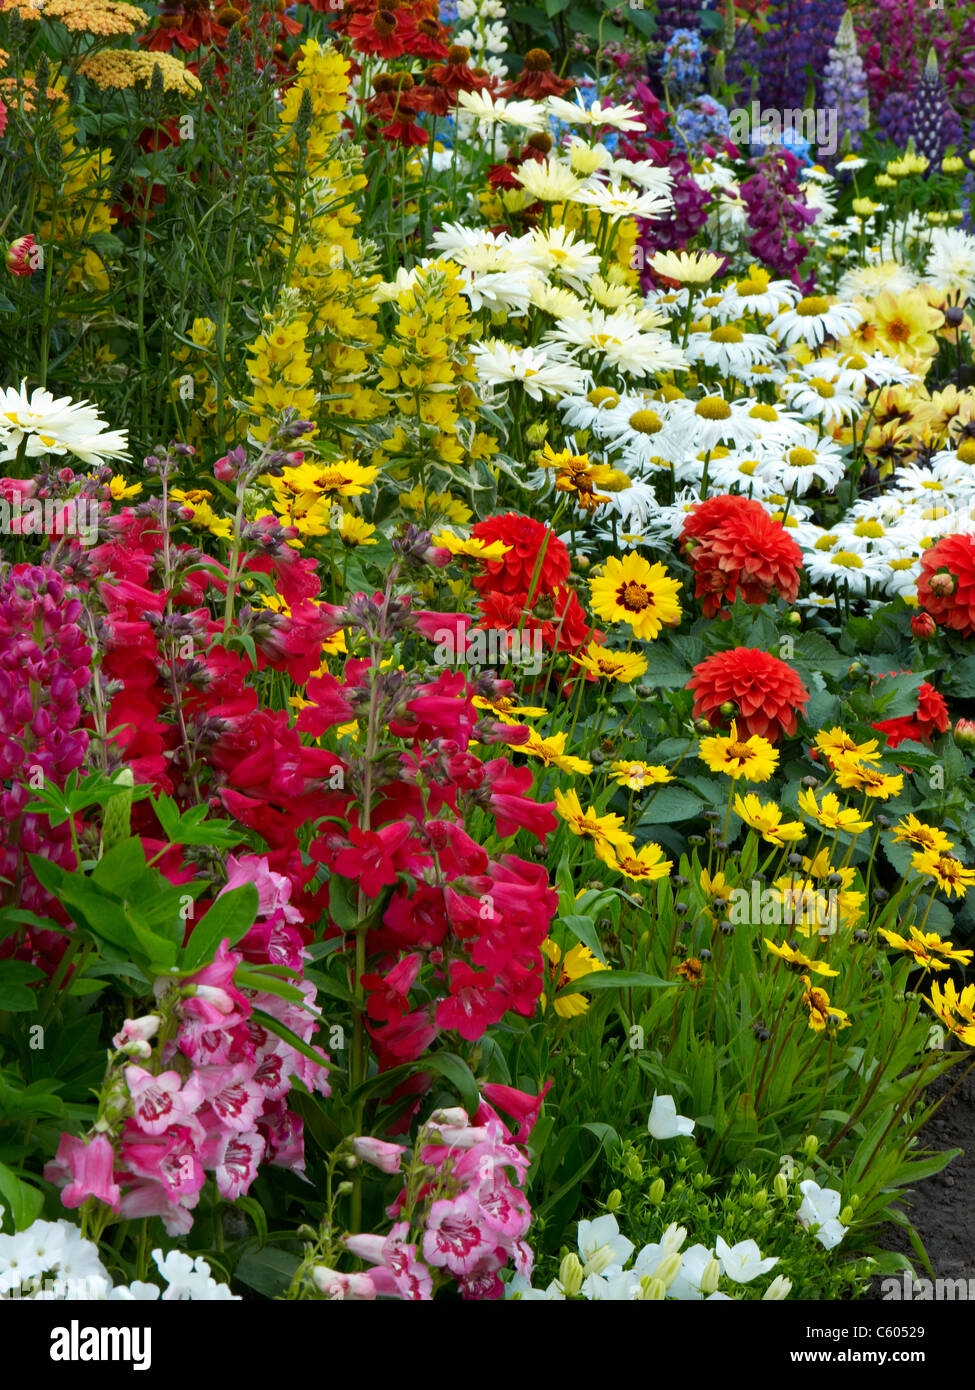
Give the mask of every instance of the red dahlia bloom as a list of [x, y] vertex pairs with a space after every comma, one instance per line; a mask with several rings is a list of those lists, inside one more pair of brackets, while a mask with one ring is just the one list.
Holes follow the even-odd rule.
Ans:
[[[872, 727], [886, 734], [888, 748], [895, 748], [904, 741], [928, 742], [934, 733], [944, 733], [949, 725], [948, 707], [939, 692], [927, 682], [922, 682], [917, 691], [917, 705], [913, 715], [894, 718], [874, 723]], [[884, 679], [891, 674], [912, 674], [908, 672], [891, 672], [877, 678]]]
[[721, 706], [729, 702], [736, 707], [737, 727], [744, 737], [756, 735], [775, 743], [783, 734], [791, 736], [796, 730], [798, 713], [804, 711], [810, 695], [795, 671], [783, 661], [759, 649], [739, 647], [714, 655], [695, 666], [687, 688], [694, 692], [693, 715], [720, 726], [730, 722], [721, 715]]
[[570, 570], [570, 556], [564, 544], [545, 524], [512, 512], [478, 522], [472, 529], [472, 536], [487, 543], [500, 541], [511, 548], [501, 559], [485, 563], [484, 572], [473, 580], [474, 587], [482, 594], [499, 593], [526, 598], [541, 553], [541, 563], [532, 591], [532, 598], [552, 593], [567, 580]]
[[784, 600], [791, 603], [797, 595], [802, 558], [801, 551], [780, 522], [774, 520], [758, 502], [747, 498], [727, 495], [711, 498], [695, 506], [686, 518], [682, 532], [682, 540], [697, 576], [696, 596], [701, 599], [704, 616], [714, 617], [724, 600], [731, 602], [739, 595], [750, 604], [763, 604], [776, 589]]
[[923, 554], [917, 589], [918, 597], [922, 605], [938, 624], [959, 632], [963, 637], [975, 634], [975, 535], [960, 534], [945, 537]]

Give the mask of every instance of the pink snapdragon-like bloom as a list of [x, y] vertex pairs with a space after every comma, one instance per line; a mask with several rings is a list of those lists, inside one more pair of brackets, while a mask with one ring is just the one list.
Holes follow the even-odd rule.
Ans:
[[368, 1136], [358, 1136], [353, 1141], [353, 1151], [356, 1156], [388, 1174], [392, 1174], [400, 1171], [404, 1155], [406, 1151], [402, 1146], [390, 1143]]
[[55, 1161], [45, 1167], [44, 1175], [46, 1180], [55, 1182], [67, 1175], [71, 1180], [62, 1192], [62, 1204], [70, 1209], [80, 1207], [90, 1196], [119, 1212], [122, 1191], [114, 1178], [115, 1153], [110, 1140], [104, 1134], [97, 1134], [88, 1141], [64, 1134], [61, 1138]]
[[482, 1257], [494, 1250], [497, 1241], [487, 1229], [477, 1203], [469, 1194], [464, 1193], [452, 1199], [434, 1201], [431, 1206], [422, 1245], [423, 1255], [428, 1264], [445, 1268], [455, 1275], [467, 1275], [473, 1271]]
[[133, 1102], [135, 1123], [144, 1134], [152, 1136], [162, 1135], [173, 1125], [185, 1124], [199, 1107], [202, 1091], [198, 1076], [188, 1079], [184, 1092], [180, 1074], [174, 1070], [155, 1075], [136, 1065], [125, 1067], [125, 1081]]

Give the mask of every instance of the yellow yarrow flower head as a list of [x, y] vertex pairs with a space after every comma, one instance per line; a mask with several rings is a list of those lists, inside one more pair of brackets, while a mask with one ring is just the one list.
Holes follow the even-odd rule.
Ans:
[[606, 561], [602, 575], [590, 579], [591, 608], [594, 614], [609, 621], [629, 623], [634, 635], [643, 640], [651, 640], [659, 635], [663, 626], [677, 626], [681, 618], [681, 609], [676, 597], [682, 583], [671, 579], [662, 563], [652, 564], [633, 551], [626, 553], [621, 560], [612, 556]]
[[752, 735], [745, 739], [739, 739], [736, 720], [731, 723], [729, 734], [702, 738], [700, 744], [699, 756], [711, 772], [726, 774], [736, 780], [743, 778], [747, 781], [757, 783], [768, 781], [778, 765], [779, 755], [770, 742], [761, 736]]

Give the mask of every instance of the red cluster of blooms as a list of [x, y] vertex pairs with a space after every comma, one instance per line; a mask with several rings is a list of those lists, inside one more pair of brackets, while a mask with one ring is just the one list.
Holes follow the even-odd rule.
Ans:
[[939, 625], [958, 632], [963, 638], [975, 634], [975, 536], [966, 533], [944, 537], [923, 553], [917, 590], [920, 603]]
[[[809, 699], [809, 693], [797, 674], [787, 663], [759, 649], [739, 647], [718, 653], [695, 666], [687, 688], [694, 692], [693, 714], [719, 726], [727, 725], [733, 718], [742, 737], [757, 735], [775, 743], [784, 735], [791, 736], [796, 732], [798, 714], [804, 711]], [[730, 713], [723, 712], [722, 706], [734, 706]]]
[[[941, 694], [929, 683], [925, 681], [918, 687], [916, 709], [912, 715], [893, 718], [875, 723], [872, 727], [885, 734], [888, 748], [894, 749], [903, 741], [929, 742], [934, 734], [947, 732], [949, 724], [949, 715], [947, 706]], [[880, 681], [894, 675], [912, 673], [908, 672], [889, 672], [875, 678]]]
[[702, 612], [707, 617], [714, 617], [724, 601], [733, 602], [738, 595], [750, 604], [763, 605], [776, 591], [788, 603], [797, 597], [802, 560], [801, 550], [778, 521], [772, 518], [762, 505], [753, 499], [732, 495], [717, 495], [694, 506], [686, 518], [682, 532], [683, 549], [688, 554], [697, 578], [696, 597], [702, 601]]
[[480, 596], [479, 609], [482, 628], [530, 633], [540, 632], [543, 645], [550, 651], [577, 652], [596, 636], [575, 593], [567, 584], [572, 563], [566, 546], [547, 525], [516, 513], [508, 513], [482, 520], [472, 528], [472, 536], [488, 544], [499, 541], [511, 548], [500, 560], [487, 562], [473, 583]]

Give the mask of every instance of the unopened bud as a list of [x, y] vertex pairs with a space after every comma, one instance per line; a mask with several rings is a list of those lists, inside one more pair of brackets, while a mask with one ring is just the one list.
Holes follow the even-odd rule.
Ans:
[[666, 1296], [666, 1286], [658, 1279], [651, 1276], [645, 1276], [641, 1279], [638, 1300], [643, 1301], [663, 1301]]
[[577, 1255], [571, 1252], [561, 1262], [559, 1272], [559, 1282], [566, 1295], [577, 1295], [581, 1290], [584, 1278], [583, 1267]]
[[650, 1186], [647, 1196], [649, 1202], [653, 1205], [659, 1205], [663, 1200], [666, 1189], [666, 1185], [663, 1177], [658, 1177]]
[[652, 1277], [661, 1281], [666, 1289], [677, 1277], [681, 1270], [683, 1261], [680, 1253], [674, 1252], [667, 1255], [652, 1272]]
[[814, 1134], [808, 1134], [803, 1142], [803, 1150], [807, 1157], [811, 1158], [815, 1156], [818, 1151], [819, 1145], [818, 1137]]
[[791, 1280], [787, 1276], [777, 1275], [762, 1296], [763, 1301], [782, 1301], [787, 1299], [793, 1285]]
[[773, 1179], [773, 1190], [777, 1198], [781, 1200], [787, 1200], [789, 1193], [789, 1188], [788, 1181], [784, 1173], [778, 1172]]
[[716, 1258], [712, 1258], [705, 1267], [699, 1282], [700, 1291], [706, 1295], [716, 1292], [721, 1274], [721, 1264]]
[[620, 1189], [616, 1188], [611, 1191], [607, 1198], [606, 1205], [608, 1211], [612, 1213], [616, 1211], [620, 1207], [622, 1200], [622, 1193]]

